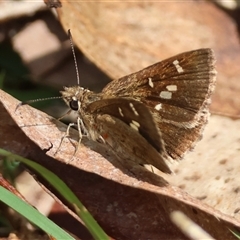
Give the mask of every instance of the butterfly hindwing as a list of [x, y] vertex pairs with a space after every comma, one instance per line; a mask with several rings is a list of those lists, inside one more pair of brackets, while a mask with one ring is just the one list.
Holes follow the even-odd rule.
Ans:
[[92, 114], [107, 114], [115, 117], [124, 122], [127, 126], [132, 128], [138, 132], [159, 152], [164, 152], [164, 147], [161, 139], [161, 134], [158, 129], [152, 115], [149, 110], [144, 104], [133, 99], [119, 98], [110, 98], [107, 99], [96, 101], [90, 104], [87, 110], [89, 112]]

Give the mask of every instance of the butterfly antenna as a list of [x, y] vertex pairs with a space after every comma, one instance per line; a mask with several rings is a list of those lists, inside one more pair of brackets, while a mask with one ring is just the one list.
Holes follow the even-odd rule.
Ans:
[[23, 105], [36, 102], [48, 100], [58, 99], [62, 98], [62, 96], [59, 96], [55, 97], [42, 98], [31, 100], [30, 100], [22, 102], [19, 103], [16, 108], [15, 111], [16, 112], [19, 107]]
[[80, 85], [80, 80], [78, 68], [77, 63], [76, 56], [74, 48], [72, 36], [69, 28], [68, 33], [69, 38], [72, 51], [74, 60], [74, 62], [76, 70], [77, 78], [77, 83], [79, 87]]

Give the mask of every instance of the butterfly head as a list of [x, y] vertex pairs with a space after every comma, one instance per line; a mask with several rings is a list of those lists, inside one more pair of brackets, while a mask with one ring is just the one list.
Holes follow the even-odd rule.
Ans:
[[85, 93], [89, 92], [90, 91], [79, 86], [74, 86], [72, 87], [64, 87], [64, 91], [61, 91], [62, 97], [63, 99], [66, 103], [71, 109], [71, 110], [75, 111], [79, 111], [81, 109], [81, 105], [85, 95]]

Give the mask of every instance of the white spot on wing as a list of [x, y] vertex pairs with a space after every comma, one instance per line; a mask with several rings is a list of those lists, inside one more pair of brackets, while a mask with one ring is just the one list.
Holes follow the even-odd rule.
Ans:
[[159, 96], [163, 99], [171, 99], [172, 97], [172, 93], [168, 91], [161, 91]]
[[129, 105], [136, 116], [140, 116], [139, 115], [134, 106], [131, 102]]
[[152, 79], [153, 78], [148, 78], [148, 83], [151, 88], [155, 87], [154, 86]]
[[170, 85], [166, 86], [167, 90], [170, 91], [177, 91], [177, 85]]
[[121, 116], [124, 117], [123, 113], [121, 108], [119, 107], [118, 109]]
[[154, 107], [158, 112], [162, 107], [162, 104], [160, 103], [158, 104]]
[[179, 61], [178, 60], [174, 60], [176, 61], [173, 61], [173, 63], [176, 68], [178, 73], [180, 73], [184, 72], [183, 68], [179, 65]]
[[133, 120], [132, 121], [130, 124], [130, 127], [137, 131], [139, 130], [140, 124], [137, 122]]

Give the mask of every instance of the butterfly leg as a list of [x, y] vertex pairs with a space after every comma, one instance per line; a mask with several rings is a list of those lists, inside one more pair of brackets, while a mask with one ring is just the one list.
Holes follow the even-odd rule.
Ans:
[[77, 120], [77, 124], [79, 136], [78, 144], [76, 148], [75, 149], [74, 154], [72, 158], [74, 157], [77, 152], [82, 139], [83, 135], [86, 135], [87, 133], [87, 131], [81, 118], [78, 117]]
[[65, 132], [64, 136], [61, 137], [61, 140], [59, 145], [55, 153], [53, 154], [56, 155], [60, 148], [62, 144], [64, 139], [69, 137], [70, 136], [69, 132], [70, 128], [74, 126], [76, 124], [74, 123], [70, 123], [67, 128], [66, 132]]
[[[81, 118], [79, 117], [78, 116], [77, 120], [77, 126], [79, 135], [79, 138], [77, 146], [76, 145], [74, 153], [73, 155], [69, 161], [66, 163], [69, 163], [73, 159], [76, 154], [78, 150], [83, 136], [88, 136], [87, 134], [87, 130]], [[69, 131], [70, 127], [74, 126], [75, 125], [76, 125], [75, 123], [70, 123], [68, 126], [65, 137], [69, 137], [70, 135], [69, 136]]]

